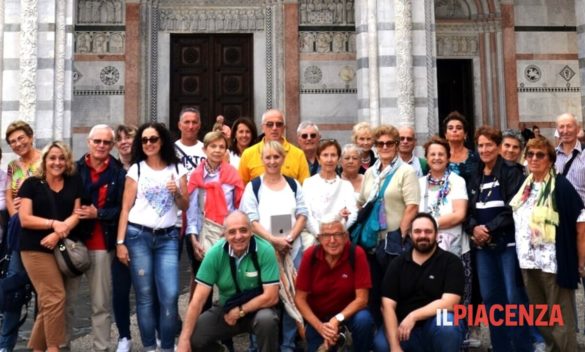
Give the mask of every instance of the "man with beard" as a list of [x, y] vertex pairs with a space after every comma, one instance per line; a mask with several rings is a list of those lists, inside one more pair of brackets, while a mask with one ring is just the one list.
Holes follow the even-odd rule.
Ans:
[[413, 249], [392, 261], [382, 283], [382, 308], [385, 328], [379, 330], [374, 341], [374, 351], [389, 351], [388, 344], [391, 351], [459, 351], [463, 340], [463, 329], [462, 325], [444, 326], [436, 320], [438, 309], [449, 310], [448, 321], [453, 322], [453, 306], [459, 303], [464, 291], [464, 274], [461, 260], [456, 256], [439, 248], [437, 244], [437, 223], [429, 213], [418, 213], [413, 220], [411, 226], [411, 234], [413, 242]]

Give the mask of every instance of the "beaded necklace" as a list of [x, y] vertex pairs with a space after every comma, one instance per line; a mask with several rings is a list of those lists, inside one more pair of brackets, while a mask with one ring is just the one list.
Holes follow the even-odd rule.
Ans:
[[425, 191], [425, 205], [428, 198], [428, 188], [431, 186], [440, 186], [435, 202], [428, 207], [425, 206], [432, 216], [436, 217], [440, 216], [440, 206], [446, 203], [446, 198], [450, 191], [450, 186], [449, 177], [450, 171], [446, 170], [444, 174], [440, 179], [436, 179], [432, 177], [430, 173], [427, 176], [427, 187]]

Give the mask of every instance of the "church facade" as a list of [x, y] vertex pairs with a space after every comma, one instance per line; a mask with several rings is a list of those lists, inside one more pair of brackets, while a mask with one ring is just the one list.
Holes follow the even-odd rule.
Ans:
[[[268, 107], [285, 111], [288, 136], [293, 137], [298, 123], [307, 119], [317, 123], [325, 136], [348, 141], [351, 128], [357, 121], [415, 126], [419, 142], [440, 131], [441, 118], [454, 109], [465, 114], [473, 127], [487, 124], [500, 128], [538, 125], [546, 135], [552, 135], [555, 116], [568, 110], [582, 120], [585, 107], [585, 0], [534, 1], [528, 0], [135, 0], [3, 0], [0, 19], [2, 134], [9, 123], [19, 118], [31, 122], [39, 147], [56, 138], [71, 142], [78, 155], [85, 149], [85, 137], [93, 124], [138, 124], [152, 119], [175, 127], [181, 106], [196, 105], [202, 110], [204, 129], [211, 128], [216, 115], [223, 114], [229, 122], [240, 116], [248, 116], [258, 121]], [[3, 151], [10, 150], [4, 141]]]

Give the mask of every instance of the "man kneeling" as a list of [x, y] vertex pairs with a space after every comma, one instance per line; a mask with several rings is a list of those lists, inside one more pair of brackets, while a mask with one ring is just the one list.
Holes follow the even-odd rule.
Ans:
[[[179, 340], [178, 351], [213, 351], [220, 348], [218, 341], [246, 332], [251, 332], [256, 334], [259, 351], [277, 351], [279, 346], [278, 337], [278, 316], [273, 308], [278, 302], [279, 277], [278, 266], [273, 248], [268, 242], [252, 234], [248, 216], [239, 211], [235, 211], [226, 218], [224, 224], [225, 229], [224, 238], [220, 240], [206, 253], [196, 277], [197, 285], [192, 299], [188, 308]], [[219, 303], [201, 314], [202, 307], [215, 284], [219, 290]]]

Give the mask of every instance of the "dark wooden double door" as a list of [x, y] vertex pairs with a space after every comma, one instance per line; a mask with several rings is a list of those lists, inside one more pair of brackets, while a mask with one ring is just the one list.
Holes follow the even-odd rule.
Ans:
[[171, 34], [170, 128], [176, 132], [180, 109], [186, 106], [195, 106], [201, 111], [202, 123], [199, 139], [203, 139], [204, 133], [211, 131], [217, 115], [223, 115], [229, 126], [237, 118], [243, 116], [253, 118], [253, 41], [252, 34]]

